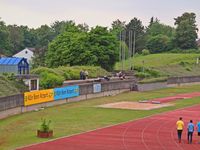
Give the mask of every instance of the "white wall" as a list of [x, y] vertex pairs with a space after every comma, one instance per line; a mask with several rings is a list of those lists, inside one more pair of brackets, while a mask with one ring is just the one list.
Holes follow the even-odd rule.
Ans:
[[12, 56], [15, 57], [21, 57], [26, 58], [29, 64], [31, 64], [32, 58], [34, 57], [34, 53], [30, 50], [27, 48], [25, 48], [25, 49], [14, 55]]

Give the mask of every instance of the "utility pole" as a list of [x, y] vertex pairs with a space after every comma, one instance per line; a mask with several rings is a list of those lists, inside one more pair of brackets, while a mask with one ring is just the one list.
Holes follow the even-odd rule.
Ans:
[[133, 35], [133, 31], [131, 29], [130, 34], [130, 71], [132, 68], [132, 55], [133, 43], [133, 39], [132, 41], [133, 37], [132, 39]]
[[126, 30], [123, 31], [123, 36], [122, 40], [123, 40], [122, 53], [122, 72], [124, 69], [125, 55], [126, 43], [125, 45], [126, 37]]
[[133, 44], [132, 57], [132, 65], [131, 69], [134, 70], [134, 57], [135, 51], [135, 47], [136, 43], [135, 45], [136, 38], [135, 40], [136, 36], [136, 33], [134, 29], [133, 33], [134, 35]]
[[[119, 47], [119, 65], [120, 67], [120, 63], [122, 60], [122, 31], [120, 31], [120, 35], [119, 36], [120, 40]], [[121, 67], [122, 67], [122, 66], [121, 65]]]

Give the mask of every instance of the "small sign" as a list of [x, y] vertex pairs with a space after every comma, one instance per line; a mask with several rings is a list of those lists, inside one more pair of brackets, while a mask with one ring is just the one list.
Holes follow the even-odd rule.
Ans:
[[93, 93], [97, 93], [101, 92], [101, 84], [93, 84]]

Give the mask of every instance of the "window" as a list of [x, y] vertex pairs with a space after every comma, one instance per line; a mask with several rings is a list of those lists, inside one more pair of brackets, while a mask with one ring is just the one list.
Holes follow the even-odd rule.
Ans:
[[31, 80], [31, 90], [37, 90], [37, 80]]

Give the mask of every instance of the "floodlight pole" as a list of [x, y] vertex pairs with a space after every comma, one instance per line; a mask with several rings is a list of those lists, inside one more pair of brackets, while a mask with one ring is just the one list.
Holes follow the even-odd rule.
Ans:
[[121, 60], [122, 61], [121, 57], [122, 47], [122, 32], [120, 30], [120, 35], [119, 36], [120, 40], [119, 47], [119, 67], [120, 65]]
[[133, 34], [134, 34], [133, 45], [132, 58], [132, 65], [131, 69], [134, 70], [134, 59], [135, 49], [136, 45], [135, 47], [136, 44], [135, 43], [136, 33], [134, 29]]

